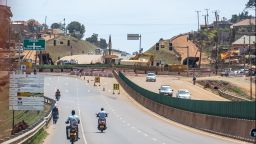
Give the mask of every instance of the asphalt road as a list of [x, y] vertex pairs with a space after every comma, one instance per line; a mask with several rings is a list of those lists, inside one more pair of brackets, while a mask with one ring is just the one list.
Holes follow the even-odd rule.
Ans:
[[[66, 139], [65, 130], [65, 121], [73, 108], [81, 118], [81, 123], [79, 127], [80, 137], [79, 141], [75, 142], [78, 144], [207, 144], [218, 144], [241, 143], [228, 139], [210, 135], [177, 125], [174, 123], [165, 121], [140, 107], [129, 99], [126, 94], [121, 93], [120, 95], [113, 95], [111, 90], [102, 91], [102, 87], [94, 87], [91, 82], [90, 84], [78, 78], [59, 76], [46, 76], [45, 81], [45, 96], [54, 97], [54, 93], [58, 87], [61, 92], [61, 97], [58, 106], [60, 110], [60, 118], [56, 125], [51, 124], [47, 130], [49, 134], [43, 143], [48, 144], [66, 144], [70, 142]], [[109, 114], [107, 121], [108, 128], [104, 133], [100, 133], [97, 129], [97, 119], [95, 114], [99, 111], [102, 106]], [[106, 87], [113, 84], [109, 82], [105, 83]]]

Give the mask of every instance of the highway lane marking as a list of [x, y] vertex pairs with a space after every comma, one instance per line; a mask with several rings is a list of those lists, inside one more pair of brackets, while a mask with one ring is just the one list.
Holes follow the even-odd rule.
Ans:
[[152, 138], [153, 141], [157, 141], [157, 139], [156, 138]]
[[188, 131], [207, 136], [223, 140], [232, 142], [240, 144], [242, 142], [243, 144], [243, 141], [235, 140], [234, 140], [230, 138], [220, 136], [215, 134], [209, 133], [193, 128], [189, 127], [190, 126], [183, 125], [174, 121], [168, 119], [156, 113], [153, 113], [155, 112], [149, 110], [140, 104], [130, 96], [128, 95], [129, 96], [124, 96], [126, 97], [135, 105], [141, 110], [148, 114], [153, 116], [167, 123], [173, 125], [171, 126], [176, 126], [178, 128], [182, 128]]
[[82, 120], [81, 113], [79, 106], [81, 105], [79, 105], [78, 92], [78, 88], [76, 88], [76, 92], [77, 104], [78, 112], [80, 117], [80, 121], [81, 127], [80, 125], [81, 129], [81, 130], [83, 138], [85, 144], [87, 144], [87, 141], [85, 137], [85, 132], [84, 131], [83, 124]]
[[82, 121], [81, 116], [80, 108], [78, 106], [78, 110], [80, 118], [81, 130], [84, 142], [86, 143], [84, 144], [87, 144], [87, 141], [85, 137], [85, 134]]

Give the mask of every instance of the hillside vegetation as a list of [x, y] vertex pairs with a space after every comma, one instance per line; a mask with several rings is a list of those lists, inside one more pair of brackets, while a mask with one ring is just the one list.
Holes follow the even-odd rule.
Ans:
[[153, 47], [152, 47], [147, 51], [144, 53], [148, 53], [153, 55], [155, 60], [160, 60], [163, 62], [161, 63], [170, 64], [180, 64], [180, 62], [176, 56], [176, 54], [172, 51], [170, 51], [167, 44], [165, 42], [165, 48], [161, 48], [161, 46], [157, 52], [154, 45]]
[[[59, 56], [61, 58], [65, 56], [76, 55], [81, 54], [94, 53], [96, 48], [96, 46], [86, 41], [77, 39], [73, 37], [69, 36], [59, 36], [55, 38], [56, 40], [56, 46], [54, 46], [54, 39], [48, 40], [46, 45], [47, 45], [46, 51], [49, 53], [54, 63], [57, 60]], [[70, 46], [67, 45], [68, 41], [69, 39], [70, 41]]]

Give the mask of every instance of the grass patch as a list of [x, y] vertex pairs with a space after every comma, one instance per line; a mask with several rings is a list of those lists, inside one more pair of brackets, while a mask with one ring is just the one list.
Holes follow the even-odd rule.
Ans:
[[[59, 59], [57, 58], [59, 57], [61, 58], [65, 56], [70, 56], [72, 52], [73, 55], [84, 54], [82, 53], [86, 54], [90, 52], [95, 52], [96, 46], [84, 40], [79, 40], [73, 37], [61, 36], [59, 36], [55, 38], [57, 41], [57, 45], [55, 46], [54, 47], [53, 42], [54, 40], [52, 39], [46, 42], [47, 47], [46, 50], [50, 55], [54, 62]], [[67, 46], [67, 41], [70, 40], [70, 44], [71, 46]], [[63, 44], [58, 43], [60, 42], [63, 42]], [[72, 48], [70, 47], [72, 46]]]
[[240, 95], [241, 96], [245, 96], [245, 94], [240, 88], [236, 87], [232, 88], [229, 90]]
[[25, 144], [42, 144], [44, 139], [45, 139], [48, 134], [43, 127], [42, 129], [38, 131], [38, 133], [34, 135], [31, 139], [24, 143]]

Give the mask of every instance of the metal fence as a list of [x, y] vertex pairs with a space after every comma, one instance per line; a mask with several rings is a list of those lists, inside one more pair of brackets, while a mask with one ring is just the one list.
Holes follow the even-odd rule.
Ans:
[[179, 109], [204, 114], [219, 116], [223, 117], [236, 118], [242, 119], [255, 120], [256, 118], [256, 102], [246, 101], [237, 102], [229, 101], [210, 101], [194, 100], [180, 99], [178, 98], [165, 96], [152, 92], [140, 87], [131, 81], [127, 78], [120, 71], [119, 73], [119, 77], [130, 87], [138, 93], [143, 96], [149, 99], [162, 104]]

